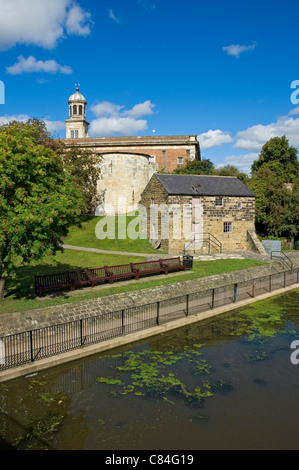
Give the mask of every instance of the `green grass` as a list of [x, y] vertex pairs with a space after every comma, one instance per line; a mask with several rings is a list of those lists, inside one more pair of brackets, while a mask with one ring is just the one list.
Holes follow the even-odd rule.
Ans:
[[111, 287], [97, 290], [96, 288], [89, 293], [83, 288], [77, 289], [75, 294], [69, 296], [67, 291], [60, 291], [59, 295], [53, 293], [49, 293], [49, 298], [42, 299], [35, 297], [34, 290], [34, 275], [39, 275], [64, 271], [79, 268], [94, 267], [98, 267], [106, 265], [125, 264], [131, 261], [143, 261], [143, 257], [117, 255], [109, 254], [99, 254], [65, 249], [64, 253], [59, 253], [54, 257], [46, 257], [43, 262], [36, 265], [17, 266], [16, 271], [16, 276], [7, 280], [5, 292], [5, 297], [0, 303], [0, 313], [7, 313], [20, 312], [37, 308], [51, 306], [73, 302], [125, 292], [130, 292], [152, 287], [165, 285], [177, 282], [244, 269], [263, 264], [262, 262], [248, 259], [243, 260], [237, 259], [195, 262], [192, 271], [187, 274], [178, 274], [177, 276], [169, 277], [162, 275], [157, 279], [152, 279], [149, 277], [147, 281], [141, 282], [132, 282], [125, 286], [121, 281], [114, 283]]
[[91, 216], [83, 218], [82, 227], [71, 227], [68, 236], [64, 239], [64, 243], [67, 244], [82, 247], [86, 247], [114, 251], [120, 251], [140, 253], [163, 253], [162, 251], [156, 250], [153, 247], [147, 239], [138, 238], [135, 240], [129, 237], [126, 231], [132, 229], [134, 234], [140, 232], [140, 227], [136, 216], [126, 216], [126, 225], [125, 238], [121, 238], [119, 235], [119, 230], [121, 235], [122, 223], [118, 217], [107, 217], [108, 225], [103, 227], [103, 231], [107, 232], [107, 238], [100, 240], [95, 234], [96, 226], [104, 217], [93, 217]]

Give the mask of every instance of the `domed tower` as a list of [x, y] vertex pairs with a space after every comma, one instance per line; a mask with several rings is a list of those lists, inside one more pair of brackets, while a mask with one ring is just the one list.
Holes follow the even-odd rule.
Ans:
[[77, 84], [75, 93], [71, 95], [68, 101], [69, 109], [69, 119], [65, 120], [66, 124], [66, 139], [76, 139], [85, 138], [89, 137], [88, 132], [88, 128], [89, 124], [86, 119], [86, 108], [87, 102], [84, 97], [79, 91], [79, 84]]

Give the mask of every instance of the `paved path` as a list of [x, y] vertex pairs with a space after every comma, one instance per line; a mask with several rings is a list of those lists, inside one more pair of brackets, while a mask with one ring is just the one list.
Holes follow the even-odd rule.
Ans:
[[169, 254], [157, 254], [157, 255], [153, 253], [152, 254], [146, 253], [140, 253], [130, 252], [120, 251], [104, 250], [93, 248], [76, 246], [64, 244], [61, 246], [66, 249], [71, 249], [80, 251], [84, 251], [97, 253], [110, 254], [122, 255], [135, 256], [141, 256], [151, 258], [157, 258], [157, 257], [161, 258], [169, 257]]
[[[251, 252], [243, 251], [237, 252], [230, 252], [207, 254], [197, 254], [193, 256], [195, 261], [209, 261], [221, 259], [254, 259], [269, 260], [262, 256]], [[168, 258], [175, 255], [164, 254], [146, 253], [142, 253], [119, 251], [104, 250], [93, 248], [76, 246], [64, 244], [63, 243], [62, 248], [68, 249], [98, 253], [109, 254], [123, 255], [132, 256], [142, 256], [151, 259]]]

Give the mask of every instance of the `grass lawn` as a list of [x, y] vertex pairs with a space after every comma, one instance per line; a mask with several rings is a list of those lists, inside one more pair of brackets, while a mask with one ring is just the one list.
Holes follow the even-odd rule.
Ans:
[[70, 250], [66, 249], [63, 253], [59, 253], [54, 257], [46, 257], [43, 262], [36, 265], [17, 266], [16, 271], [16, 277], [13, 279], [8, 279], [6, 283], [5, 297], [0, 303], [0, 314], [5, 313], [20, 312], [31, 309], [50, 306], [92, 298], [110, 295], [123, 292], [129, 292], [197, 278], [214, 275], [251, 267], [263, 264], [262, 262], [248, 259], [243, 260], [236, 259], [194, 262], [193, 271], [187, 274], [179, 274], [171, 278], [163, 275], [154, 280], [149, 277], [147, 281], [138, 283], [133, 281], [128, 285], [122, 285], [121, 281], [114, 284], [109, 288], [96, 290], [96, 288], [91, 292], [86, 292], [85, 288], [77, 289], [75, 294], [68, 295], [68, 291], [61, 291], [59, 296], [55, 296], [50, 292], [51, 298], [42, 299], [35, 297], [34, 290], [34, 275], [39, 275], [64, 271], [79, 268], [94, 267], [98, 267], [106, 265], [125, 264], [131, 261], [143, 261], [143, 257], [91, 253], [87, 252]]
[[83, 218], [82, 227], [71, 227], [68, 235], [63, 242], [70, 245], [114, 251], [120, 251], [140, 253], [164, 253], [161, 251], [155, 250], [148, 240], [139, 238], [135, 240], [131, 238], [127, 235], [127, 230], [132, 230], [138, 233], [140, 229], [137, 216], [126, 216], [126, 230], [124, 234], [125, 238], [121, 238], [122, 234], [121, 230], [122, 226], [121, 218], [107, 217], [108, 223], [106, 227], [103, 227], [103, 231], [107, 232], [107, 238], [101, 240], [96, 236], [95, 231], [97, 223], [101, 221], [104, 217], [96, 217], [88, 216]]

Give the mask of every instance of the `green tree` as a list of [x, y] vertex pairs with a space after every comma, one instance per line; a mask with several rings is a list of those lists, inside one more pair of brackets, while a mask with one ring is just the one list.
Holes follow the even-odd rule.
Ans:
[[42, 259], [47, 254], [55, 254], [61, 247], [62, 237], [66, 236], [70, 225], [77, 224], [79, 220], [79, 215], [86, 210], [86, 202], [79, 185], [71, 173], [66, 170], [57, 148], [58, 143], [53, 140], [44, 132], [41, 124], [35, 120], [27, 123], [13, 122], [0, 128], [0, 172], [1, 176], [0, 185], [0, 299], [4, 296], [5, 279], [12, 274], [16, 262], [20, 260], [25, 263]]
[[258, 171], [257, 170], [247, 184], [256, 196], [256, 223], [257, 231], [265, 236], [286, 237], [291, 238], [295, 241], [298, 240], [299, 224], [299, 182], [298, 177], [294, 182], [292, 190], [288, 189], [285, 184], [283, 177], [278, 175], [266, 165], [263, 165]]
[[97, 183], [99, 178], [100, 170], [99, 164], [100, 164], [102, 157], [87, 149], [84, 149], [74, 146], [67, 147], [63, 146], [61, 150], [61, 157], [68, 172], [74, 177], [81, 189], [86, 205], [88, 212], [94, 211], [99, 203]]
[[99, 178], [100, 168], [100, 163], [102, 159], [101, 155], [95, 153], [88, 149], [81, 148], [74, 144], [65, 144], [61, 139], [53, 139], [51, 135], [48, 131], [44, 122], [34, 118], [26, 122], [32, 126], [32, 131], [37, 142], [55, 151], [56, 155], [61, 158], [67, 172], [72, 175], [81, 189], [85, 200], [88, 212], [94, 210], [99, 203], [98, 196], [98, 192], [97, 183]]
[[283, 137], [275, 137], [269, 140], [263, 147], [258, 159], [253, 162], [251, 169], [252, 176], [262, 167], [266, 167], [273, 171], [277, 177], [282, 178], [284, 182], [293, 182], [298, 177], [299, 171], [299, 163], [297, 155], [297, 149], [289, 145], [289, 142], [284, 135]]
[[213, 163], [208, 159], [203, 159], [201, 160], [189, 160], [186, 164], [176, 168], [173, 172], [173, 173], [178, 174], [186, 174], [205, 175], [209, 175], [214, 174], [214, 170], [215, 168]]
[[245, 173], [241, 172], [236, 166], [232, 165], [225, 165], [225, 166], [215, 169], [214, 174], [220, 176], [234, 176], [236, 177], [246, 184], [249, 179], [249, 176]]

